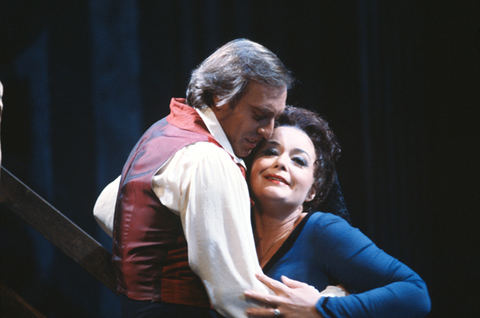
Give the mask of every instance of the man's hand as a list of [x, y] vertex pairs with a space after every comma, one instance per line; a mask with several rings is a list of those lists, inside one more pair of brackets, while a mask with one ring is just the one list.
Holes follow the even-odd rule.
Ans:
[[318, 290], [307, 284], [298, 281], [292, 280], [282, 275], [282, 283], [272, 279], [263, 274], [256, 274], [257, 278], [274, 292], [277, 295], [272, 295], [264, 294], [253, 291], [245, 291], [245, 296], [256, 301], [269, 308], [249, 308], [246, 314], [250, 317], [272, 317], [301, 318], [315, 318], [324, 317], [316, 310], [315, 305], [322, 296]]

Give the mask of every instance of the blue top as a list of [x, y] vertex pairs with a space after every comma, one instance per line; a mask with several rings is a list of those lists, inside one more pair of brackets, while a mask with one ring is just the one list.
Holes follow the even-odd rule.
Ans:
[[315, 212], [307, 215], [292, 233], [279, 250], [265, 266], [264, 271], [267, 275], [275, 279], [280, 280], [281, 275], [312, 285], [320, 291], [324, 290], [328, 285], [334, 285], [343, 284], [352, 295], [344, 297], [322, 297], [316, 305], [317, 310], [326, 317], [424, 317], [429, 313], [431, 306], [430, 300], [425, 282], [411, 269], [380, 249], [368, 238], [357, 229], [352, 227], [343, 219], [329, 213]]

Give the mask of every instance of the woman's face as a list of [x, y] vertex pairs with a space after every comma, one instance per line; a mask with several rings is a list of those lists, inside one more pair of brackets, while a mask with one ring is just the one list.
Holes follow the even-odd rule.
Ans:
[[316, 157], [314, 146], [310, 138], [301, 130], [291, 127], [280, 127], [275, 129], [271, 138], [266, 140], [255, 154], [250, 175], [250, 186], [255, 197], [261, 206], [263, 202], [270, 203], [277, 202], [295, 208], [307, 201], [312, 200], [315, 194], [312, 187], [314, 179], [314, 164]]

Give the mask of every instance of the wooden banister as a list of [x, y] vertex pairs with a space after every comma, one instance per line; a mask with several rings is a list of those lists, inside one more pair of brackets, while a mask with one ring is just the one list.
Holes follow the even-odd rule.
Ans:
[[0, 202], [5, 206], [16, 214], [53, 244], [70, 257], [116, 294], [116, 286], [112, 263], [111, 262], [111, 253], [75, 224], [9, 172], [2, 167], [0, 181]]
[[2, 282], [0, 282], [0, 317], [5, 318], [16, 318], [20, 317], [25, 318], [45, 318], [45, 316], [39, 312], [33, 307], [26, 302], [17, 294], [11, 289]]

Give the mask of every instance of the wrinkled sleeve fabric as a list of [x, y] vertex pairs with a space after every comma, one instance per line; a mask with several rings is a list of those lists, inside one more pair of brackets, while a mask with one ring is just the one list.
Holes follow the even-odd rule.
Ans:
[[120, 182], [121, 176], [119, 176], [104, 188], [97, 199], [93, 211], [94, 217], [97, 222], [102, 229], [111, 237], [113, 237], [114, 220], [116, 200], [118, 193]]
[[317, 222], [314, 241], [316, 249], [326, 272], [347, 287], [353, 294], [346, 297], [331, 298], [327, 297], [320, 299], [316, 306], [317, 310], [327, 318], [338, 317], [425, 317], [430, 310], [430, 300], [425, 282], [411, 269], [380, 249], [369, 239], [357, 229], [350, 226], [343, 220], [329, 214], [323, 214], [321, 222]]
[[205, 286], [213, 307], [221, 314], [227, 317], [246, 317], [245, 310], [253, 305], [243, 297], [243, 290], [252, 289], [265, 293], [269, 290], [255, 278], [254, 274], [261, 271], [256, 254], [250, 219], [250, 203], [247, 184], [237, 165], [224, 150], [210, 143], [198, 142], [184, 148], [175, 154], [158, 172], [153, 181], [153, 188], [162, 203], [180, 216], [188, 244], [189, 264], [192, 269], [201, 279]]

